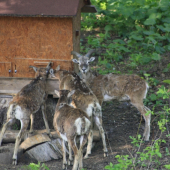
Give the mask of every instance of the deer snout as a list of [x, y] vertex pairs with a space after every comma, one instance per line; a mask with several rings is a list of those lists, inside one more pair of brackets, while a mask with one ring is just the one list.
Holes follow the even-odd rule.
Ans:
[[87, 72], [87, 68], [86, 67], [82, 67], [81, 69], [83, 73]]
[[85, 73], [86, 72], [86, 68], [82, 68], [82, 71]]

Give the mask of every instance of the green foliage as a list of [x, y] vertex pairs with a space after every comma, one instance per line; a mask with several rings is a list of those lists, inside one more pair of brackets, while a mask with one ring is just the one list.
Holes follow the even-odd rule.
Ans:
[[16, 123], [12, 126], [12, 129], [17, 130], [19, 130], [21, 128], [19, 127], [18, 126]]
[[165, 80], [162, 82], [169, 84], [170, 84], [170, 80]]
[[97, 70], [99, 73], [100, 74], [116, 73], [120, 73], [120, 72], [115, 70], [114, 65], [114, 64], [109, 63], [108, 59], [104, 58], [106, 59], [101, 59], [101, 58], [100, 56], [98, 60], [98, 64], [99, 68], [98, 66]]
[[42, 165], [39, 161], [38, 163], [39, 164], [31, 163], [28, 165], [22, 168], [29, 170], [51, 170], [43, 163]]
[[170, 91], [163, 86], [161, 86], [161, 89], [160, 87], [157, 93], [158, 94], [160, 94], [163, 99], [169, 99], [170, 97]]
[[[142, 0], [141, 1], [135, 0], [131, 1], [127, 0], [106, 0], [102, 1], [98, 0], [91, 0], [92, 4], [96, 6], [98, 13], [96, 14], [82, 14], [82, 29], [93, 29], [98, 27], [104, 32], [97, 37], [88, 36], [88, 44], [93, 48], [106, 48], [106, 52], [102, 54], [110, 63], [115, 62], [120, 62], [129, 56], [129, 65], [131, 68], [135, 68], [139, 65], [143, 65], [148, 64], [151, 62], [155, 62], [160, 60], [163, 53], [170, 50], [170, 44], [169, 46], [170, 38], [169, 34], [170, 32], [170, 7], [169, 0], [152, 0], [154, 1]], [[168, 68], [163, 71], [168, 73]], [[116, 39], [115, 40], [115, 36], [120, 38]]]

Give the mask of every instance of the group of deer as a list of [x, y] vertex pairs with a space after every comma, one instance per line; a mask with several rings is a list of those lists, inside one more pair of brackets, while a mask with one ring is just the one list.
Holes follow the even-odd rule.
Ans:
[[[56, 108], [53, 123], [54, 128], [62, 140], [63, 160], [63, 169], [67, 169], [67, 165], [71, 165], [73, 160], [72, 149], [74, 153], [74, 157], [73, 170], [75, 170], [83, 168], [83, 147], [88, 141], [86, 154], [85, 154], [84, 158], [88, 158], [88, 156], [91, 152], [93, 140], [93, 134], [94, 122], [98, 128], [102, 138], [104, 154], [105, 158], [108, 154], [105, 138], [105, 133], [102, 124], [102, 111], [101, 107], [104, 100], [105, 101], [116, 99], [120, 101], [129, 100], [141, 113], [145, 120], [145, 128], [143, 136], [147, 142], [149, 140], [150, 132], [150, 120], [151, 116], [148, 108], [143, 105], [143, 100], [146, 96], [148, 88], [148, 84], [137, 75], [119, 75], [111, 74], [94, 76], [90, 69], [89, 63], [93, 61], [96, 58], [89, 56], [95, 51], [91, 50], [85, 56], [73, 51], [72, 54], [76, 55], [78, 59], [73, 59], [72, 61], [78, 64], [81, 74], [81, 78], [74, 72], [63, 70], [61, 70], [59, 66], [54, 70], [51, 68], [49, 63], [46, 68], [38, 68], [31, 66], [36, 73], [35, 79], [31, 81], [31, 83], [22, 88], [20, 92], [14, 97], [9, 106], [7, 113], [7, 120], [2, 129], [0, 136], [0, 145], [1, 145], [3, 136], [8, 126], [12, 124], [14, 119], [19, 119], [21, 123], [21, 129], [16, 139], [13, 158], [13, 164], [17, 165], [17, 154], [19, 145], [21, 141], [21, 138], [28, 126], [29, 121], [31, 118], [30, 132], [33, 132], [33, 125], [34, 115], [39, 109], [41, 107], [46, 128], [49, 135], [50, 133], [45, 111], [45, 102], [47, 97], [46, 88], [47, 77], [59, 79], [60, 84], [59, 91], [55, 90], [55, 92], [59, 98]], [[65, 143], [68, 142], [69, 150], [69, 159], [67, 164], [66, 158], [66, 148]], [[76, 139], [79, 135], [79, 150], [76, 141]]]

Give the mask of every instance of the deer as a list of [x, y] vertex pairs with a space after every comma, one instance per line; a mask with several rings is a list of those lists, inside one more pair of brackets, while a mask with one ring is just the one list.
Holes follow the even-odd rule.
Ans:
[[33, 133], [34, 114], [41, 108], [46, 128], [47, 134], [51, 136], [46, 114], [45, 109], [46, 111], [46, 106], [45, 104], [47, 97], [46, 89], [47, 77], [49, 74], [50, 67], [51, 63], [48, 63], [47, 67], [45, 68], [38, 68], [34, 66], [30, 66], [35, 72], [35, 79], [34, 79], [20, 90], [9, 104], [9, 106], [7, 112], [7, 120], [5, 124], [3, 126], [0, 136], [0, 146], [1, 146], [3, 138], [4, 132], [5, 134], [6, 129], [14, 123], [16, 119], [20, 120], [21, 124], [21, 128], [16, 138], [13, 156], [13, 160], [12, 164], [17, 166], [17, 155], [20, 142], [26, 131], [29, 124], [31, 118], [30, 129], [29, 133]]
[[99, 76], [94, 75], [90, 68], [90, 63], [94, 61], [96, 57], [90, 57], [90, 56], [94, 51], [95, 50], [90, 50], [87, 54], [83, 55], [79, 54], [78, 52], [72, 51], [73, 55], [77, 56], [77, 60], [76, 58], [72, 59], [73, 62], [78, 64], [78, 67], [81, 74], [83, 80], [91, 89], [98, 99], [101, 106], [102, 106], [103, 101], [108, 101], [116, 99], [116, 100], [121, 101], [130, 101], [131, 104], [137, 108], [137, 109], [141, 114], [144, 118], [145, 122], [145, 127], [143, 135], [145, 141], [149, 141], [150, 132], [150, 128], [151, 114], [150, 109], [145, 106], [144, 105], [142, 100], [146, 98], [147, 92], [149, 88], [148, 83], [137, 75], [117, 75], [113, 73], [108, 74], [104, 75], [97, 75]]
[[91, 127], [90, 132], [88, 136], [88, 142], [86, 154], [85, 153], [84, 159], [85, 159], [89, 158], [89, 154], [91, 154], [92, 145], [93, 141], [93, 123], [94, 121], [101, 135], [103, 144], [104, 157], [107, 157], [108, 155], [108, 150], [106, 145], [105, 134], [102, 124], [102, 114], [101, 105], [100, 105], [98, 100], [94, 94], [91, 90], [91, 89], [86, 86], [86, 85], [75, 72], [72, 72], [60, 69], [60, 66], [58, 66], [55, 70], [51, 69], [50, 71], [51, 73], [51, 77], [58, 79], [59, 79], [60, 84], [59, 87], [60, 90], [71, 90], [69, 91], [75, 90], [75, 92], [72, 96], [72, 100], [71, 104], [74, 108], [78, 108], [86, 112], [89, 117], [91, 121], [92, 126]]
[[[87, 137], [89, 133], [91, 126], [91, 122], [88, 116], [85, 112], [80, 109], [76, 108], [73, 108], [70, 104], [72, 96], [75, 92], [75, 90], [70, 91], [68, 90], [61, 90], [59, 91], [55, 90], [55, 92], [59, 97], [59, 99], [57, 103], [54, 116], [53, 123], [54, 128], [59, 136], [62, 140], [63, 163], [62, 167], [63, 169], [67, 169], [66, 150], [65, 142], [68, 142], [69, 150], [69, 159], [68, 163], [70, 166], [72, 159], [73, 161], [72, 154], [72, 149], [74, 153], [74, 160], [73, 169], [71, 170], [77, 170], [79, 166], [79, 170], [83, 169], [83, 164], [82, 160], [83, 156], [83, 148], [84, 146], [87, 142]], [[79, 149], [77, 148], [76, 139], [78, 135], [80, 138], [80, 144]]]

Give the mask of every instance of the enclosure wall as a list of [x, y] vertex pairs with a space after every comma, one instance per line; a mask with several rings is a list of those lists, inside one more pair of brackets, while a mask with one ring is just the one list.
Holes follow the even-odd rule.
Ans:
[[73, 49], [73, 35], [72, 30], [73, 26], [72, 25], [73, 23], [72, 18], [64, 18], [42, 17], [11, 17], [1, 16], [0, 19], [0, 77], [34, 77], [35, 74], [33, 70], [29, 68], [29, 65], [40, 66], [45, 66], [49, 61], [53, 61], [53, 69], [58, 65], [60, 65], [62, 69], [73, 70], [73, 66], [71, 60], [71, 52]]

